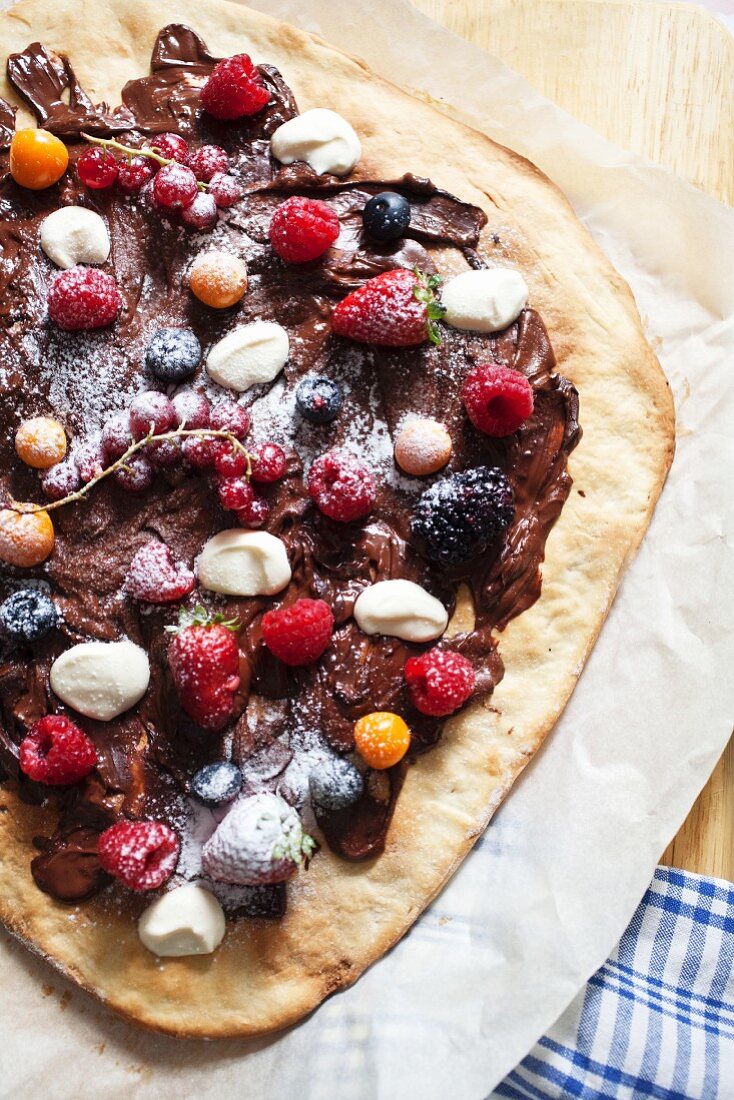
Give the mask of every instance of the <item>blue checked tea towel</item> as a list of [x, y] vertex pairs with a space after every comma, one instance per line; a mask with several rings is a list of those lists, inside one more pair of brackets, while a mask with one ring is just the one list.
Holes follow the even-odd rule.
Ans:
[[616, 1098], [627, 1100], [650, 1097], [662, 1100], [729, 1100], [734, 1097], [734, 884], [660, 867], [612, 957], [594, 975], [550, 1031], [493, 1093], [492, 1097], [537, 1100]]

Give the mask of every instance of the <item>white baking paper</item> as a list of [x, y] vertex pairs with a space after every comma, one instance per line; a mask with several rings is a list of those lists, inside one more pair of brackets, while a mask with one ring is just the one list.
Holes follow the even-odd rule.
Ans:
[[315, 1100], [482, 1100], [548, 1028], [616, 943], [652, 876], [654, 866], [708, 777], [729, 736], [734, 708], [734, 659], [731, 492], [734, 451], [734, 218], [731, 211], [667, 173], [611, 145], [545, 100], [499, 62], [426, 20], [404, 0], [370, 0], [369, 6], [332, 0], [257, 0], [254, 6], [304, 27], [359, 55], [388, 78], [449, 104], [453, 113], [533, 159], [566, 191], [578, 212], [635, 292], [648, 332], [675, 390], [678, 418], [678, 455], [643, 548], [626, 576], [606, 625], [564, 717], [453, 881], [408, 936], [351, 989], [332, 998], [301, 1026], [272, 1041], [204, 1044], [161, 1038], [139, 1031], [99, 1006], [6, 937], [2, 944], [1, 1096], [170, 1098], [183, 1096]]

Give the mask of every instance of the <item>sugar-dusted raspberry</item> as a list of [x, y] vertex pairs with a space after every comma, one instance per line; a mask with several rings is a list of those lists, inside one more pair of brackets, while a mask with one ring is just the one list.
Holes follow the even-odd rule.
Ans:
[[90, 773], [97, 763], [97, 755], [94, 745], [84, 732], [66, 717], [58, 715], [48, 715], [33, 723], [19, 746], [19, 765], [22, 772], [34, 781], [49, 785], [64, 785], [77, 782]]
[[285, 453], [280, 446], [272, 442], [264, 442], [253, 446], [250, 450], [251, 460], [251, 475], [253, 481], [266, 484], [274, 482], [282, 478], [286, 472], [287, 462]]
[[155, 173], [156, 165], [149, 157], [137, 156], [128, 161], [122, 161], [119, 166], [117, 180], [118, 188], [126, 194], [134, 194], [140, 191], [152, 178]]
[[198, 191], [196, 178], [192, 170], [182, 164], [175, 163], [163, 166], [156, 175], [153, 182], [153, 196], [154, 204], [159, 208], [165, 210], [180, 210], [190, 204], [194, 199]]
[[175, 410], [172, 403], [167, 396], [157, 391], [146, 391], [135, 396], [131, 404], [129, 414], [129, 425], [131, 433], [135, 440], [141, 440], [149, 434], [164, 434], [173, 428], [175, 421]]
[[287, 665], [296, 666], [310, 664], [321, 656], [329, 644], [333, 633], [334, 617], [330, 607], [324, 600], [318, 599], [301, 598], [291, 605], [266, 612], [262, 620], [263, 640], [272, 653]]
[[253, 488], [245, 477], [222, 478], [218, 485], [218, 496], [223, 508], [233, 511], [238, 511], [249, 507], [254, 497]]
[[114, 414], [103, 426], [101, 436], [101, 444], [108, 462], [113, 462], [120, 458], [132, 444], [132, 438], [130, 430], [129, 412]]
[[124, 490], [130, 492], [142, 492], [152, 485], [154, 478], [154, 469], [148, 457], [139, 452], [134, 454], [127, 460], [124, 465], [115, 470], [112, 477], [117, 485]]
[[239, 524], [247, 528], [256, 529], [262, 527], [267, 521], [270, 514], [270, 506], [267, 500], [262, 497], [254, 496], [249, 506], [236, 512]]
[[243, 196], [244, 190], [240, 183], [231, 175], [221, 172], [216, 172], [212, 177], [209, 183], [208, 193], [214, 198], [217, 207], [226, 208], [236, 204]]
[[340, 226], [339, 218], [329, 205], [321, 200], [292, 196], [278, 206], [270, 222], [269, 235], [273, 249], [284, 261], [297, 264], [312, 261], [324, 254], [339, 236]]
[[178, 601], [193, 591], [196, 585], [195, 575], [182, 563], [176, 561], [170, 548], [163, 542], [151, 541], [142, 546], [133, 557], [128, 570], [125, 585], [126, 591], [136, 599], [152, 603], [166, 603]]
[[505, 475], [498, 467], [477, 467], [436, 481], [421, 495], [415, 506], [412, 522], [412, 529], [427, 558], [445, 565], [462, 564], [487, 549], [492, 542], [505, 532], [514, 517], [514, 498], [512, 488]]
[[442, 717], [454, 712], [466, 702], [473, 692], [476, 678], [473, 666], [469, 660], [456, 651], [439, 648], [435, 648], [415, 657], [408, 658], [404, 668], [404, 675], [411, 699], [416, 708], [424, 714], [436, 717]]
[[116, 320], [122, 308], [122, 299], [113, 276], [94, 268], [77, 265], [56, 275], [49, 286], [47, 302], [50, 320], [64, 331], [77, 331], [106, 327]]
[[461, 396], [469, 418], [476, 428], [492, 437], [504, 437], [516, 431], [533, 412], [533, 390], [525, 375], [516, 370], [492, 364], [476, 366], [467, 377], [462, 388]]
[[189, 154], [187, 164], [194, 172], [198, 180], [208, 183], [216, 173], [226, 173], [229, 167], [229, 157], [225, 150], [219, 146], [208, 144], [200, 147]]
[[195, 430], [208, 428], [210, 419], [210, 404], [204, 395], [196, 391], [187, 389], [177, 392], [172, 399], [176, 425], [187, 430]]
[[170, 160], [174, 160], [182, 164], [186, 163], [189, 156], [189, 150], [187, 142], [178, 134], [168, 132], [155, 136], [150, 142], [150, 147], [163, 157]]
[[250, 428], [250, 416], [247, 410], [242, 406], [233, 401], [224, 399], [213, 405], [210, 412], [210, 429], [228, 431], [238, 440], [244, 439]]
[[308, 475], [308, 491], [320, 511], [330, 518], [339, 522], [351, 522], [367, 515], [374, 506], [377, 493], [376, 481], [368, 467], [346, 451], [335, 449], [320, 456], [313, 462]]
[[53, 501], [60, 500], [78, 491], [83, 483], [77, 467], [73, 460], [68, 459], [43, 472], [41, 479], [41, 484], [44, 494], [48, 500]]
[[101, 474], [109, 463], [107, 457], [100, 440], [90, 440], [78, 446], [74, 453], [73, 458], [82, 482], [86, 484]]
[[189, 229], [199, 232], [204, 232], [214, 227], [218, 220], [217, 206], [213, 197], [209, 194], [198, 191], [191, 203], [183, 208], [181, 212], [181, 220]]
[[163, 822], [155, 821], [121, 821], [102, 833], [98, 842], [98, 857], [103, 869], [133, 890], [142, 891], [157, 889], [169, 878], [175, 869], [180, 849], [180, 842], [176, 832]]
[[217, 472], [222, 478], [235, 478], [246, 474], [248, 465], [247, 456], [243, 451], [227, 444], [224, 449], [217, 456], [214, 464]]
[[270, 93], [264, 84], [262, 76], [248, 55], [243, 53], [224, 59], [217, 64], [201, 90], [201, 106], [215, 118], [223, 120], [232, 120], [255, 114], [264, 108], [270, 100]]

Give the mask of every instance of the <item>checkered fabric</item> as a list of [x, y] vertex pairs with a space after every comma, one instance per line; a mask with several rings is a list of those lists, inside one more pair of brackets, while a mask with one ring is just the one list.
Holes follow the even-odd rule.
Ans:
[[610, 1097], [628, 1100], [651, 1097], [663, 1100], [727, 1100], [734, 1097], [734, 886], [727, 882], [658, 867], [652, 883], [613, 955], [594, 975], [549, 1032], [491, 1096], [537, 1100]]

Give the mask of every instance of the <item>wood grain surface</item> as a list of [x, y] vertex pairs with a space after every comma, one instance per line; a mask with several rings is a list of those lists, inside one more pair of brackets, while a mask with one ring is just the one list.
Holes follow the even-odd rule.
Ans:
[[[666, 166], [723, 201], [734, 204], [734, 39], [711, 14], [694, 5], [624, 0], [412, 0], [427, 15], [493, 53], [556, 103], [618, 144]], [[733, 739], [661, 862], [734, 881], [734, 743]]]

